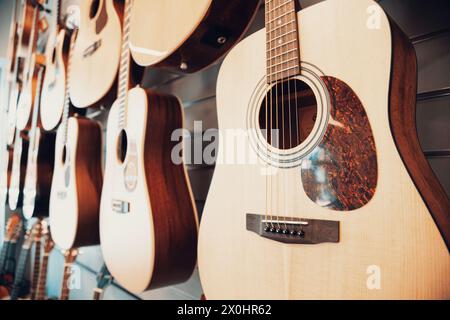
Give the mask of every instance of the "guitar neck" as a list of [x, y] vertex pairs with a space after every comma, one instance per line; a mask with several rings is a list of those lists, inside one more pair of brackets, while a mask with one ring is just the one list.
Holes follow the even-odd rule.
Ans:
[[16, 270], [14, 282], [10, 298], [12, 300], [17, 300], [19, 297], [22, 287], [26, 269], [27, 262], [30, 251], [30, 246], [23, 246], [21, 252], [19, 259], [18, 265]]
[[63, 138], [63, 143], [65, 146], [67, 142], [68, 128], [68, 122], [70, 107], [70, 81], [71, 77], [72, 59], [75, 46], [75, 42], [78, 30], [76, 27], [72, 32], [70, 39], [70, 46], [68, 60], [67, 70], [66, 74], [65, 93], [65, 97], [63, 114], [62, 123], [61, 123], [63, 130], [64, 134]]
[[101, 300], [103, 295], [103, 289], [95, 288], [94, 291], [93, 300], [96, 301]]
[[294, 0], [265, 0], [265, 16], [266, 36], [267, 82], [272, 83], [300, 74], [300, 57], [299, 46], [298, 27], [296, 9]]
[[8, 250], [6, 255], [6, 259], [4, 267], [4, 273], [7, 274], [12, 274], [15, 272], [15, 268], [16, 248], [17, 242], [13, 241], [14, 242], [10, 242]]
[[3, 275], [5, 272], [6, 263], [8, 251], [9, 251], [10, 243], [10, 241], [4, 241], [2, 249], [0, 255], [0, 275]]
[[43, 257], [38, 280], [38, 284], [36, 296], [36, 300], [45, 300], [46, 296], [46, 290], [47, 274], [49, 255], [49, 253], [45, 253]]
[[35, 251], [34, 258], [33, 273], [33, 277], [31, 291], [31, 298], [33, 301], [36, 297], [39, 278], [40, 273], [41, 255], [41, 241], [40, 239], [35, 241]]
[[118, 94], [117, 94], [120, 107], [119, 118], [119, 128], [124, 128], [126, 123], [126, 115], [127, 93], [129, 88], [130, 82], [130, 46], [130, 24], [131, 18], [132, 0], [125, 0], [124, 13], [124, 18], [122, 36], [122, 40], [121, 57], [119, 69]]
[[36, 95], [34, 103], [33, 110], [32, 124], [30, 134], [30, 147], [29, 152], [34, 152], [36, 145], [36, 132], [38, 125], [39, 111], [41, 98], [42, 84], [42, 80], [43, 76], [44, 68], [43, 66], [39, 66], [38, 82], [38, 86], [36, 91]]
[[61, 293], [60, 300], [69, 300], [70, 292], [69, 281], [71, 274], [72, 267], [73, 263], [66, 263], [64, 269], [63, 281]]

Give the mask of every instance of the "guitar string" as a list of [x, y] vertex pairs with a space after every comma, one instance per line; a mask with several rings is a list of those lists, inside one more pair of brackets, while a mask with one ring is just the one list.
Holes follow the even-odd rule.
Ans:
[[[275, 106], [275, 137], [276, 139], [275, 144], [275, 148], [278, 149], [280, 148], [280, 135], [279, 112], [279, 98], [280, 98], [278, 90], [279, 88], [279, 82], [278, 76], [275, 76], [275, 99], [276, 97]], [[280, 164], [278, 159], [278, 167], [276, 171], [275, 180], [276, 187], [275, 188], [276, 202], [275, 208], [276, 212], [277, 230], [280, 229], [280, 220], [279, 216], [280, 208], [280, 195], [279, 172], [279, 168]], [[278, 69], [279, 65], [275, 63], [275, 70], [278, 75]], [[275, 39], [278, 39], [277, 34], [279, 30], [275, 30]], [[274, 55], [278, 54], [277, 53], [278, 49], [275, 49]], [[276, 13], [275, 14], [277, 17], [276, 22], [280, 21]], [[274, 10], [276, 12], [279, 8], [276, 7]], [[274, 0], [276, 4], [278, 0]]]
[[[282, 71], [281, 76], [282, 76], [281, 85], [281, 101], [282, 105], [281, 120], [282, 130], [281, 128], [282, 138], [282, 147], [283, 151], [286, 150], [285, 124], [285, 95], [284, 91], [285, 83], [285, 79]], [[280, 165], [280, 173], [282, 186], [284, 184], [281, 194], [283, 198], [282, 204], [283, 203], [282, 210], [279, 211], [281, 215], [284, 223], [284, 228], [286, 228], [287, 206], [287, 199], [286, 195], [287, 191], [287, 180], [282, 178], [286, 175], [286, 170], [283, 170]], [[281, 36], [280, 37], [284, 45], [283, 37], [287, 34], [282, 32], [287, 27], [283, 21], [283, 17], [280, 17], [278, 23], [281, 27], [279, 28]], [[284, 70], [284, 66], [287, 62], [283, 58], [286, 47], [281, 47], [281, 51], [280, 55], [281, 63], [280, 67]]]
[[[268, 105], [269, 105], [268, 101], [270, 86], [270, 74], [266, 80], [265, 106], [265, 131], [266, 141], [269, 142], [268, 127]], [[266, 164], [265, 180], [266, 186], [265, 190], [266, 194], [266, 201], [265, 220], [266, 230], [270, 229], [269, 228], [268, 217], [269, 212], [268, 203], [268, 197], [269, 193], [268, 184], [268, 180], [269, 166]], [[266, 49], [266, 57], [268, 66], [270, 66], [270, 56], [271, 58], [270, 49], [271, 45], [270, 44], [270, 33], [267, 33], [267, 37], [269, 41], [269, 48]], [[266, 28], [268, 28], [267, 22], [270, 21], [270, 14], [266, 6], [266, 12], [265, 16], [266, 24]], [[268, 154], [269, 151], [268, 144], [266, 146], [266, 153]]]
[[[300, 129], [299, 124], [300, 126], [299, 119], [298, 102], [297, 81], [294, 81], [294, 85], [295, 93], [294, 98], [295, 96], [295, 108], [296, 124], [295, 128], [296, 134], [296, 145], [299, 146], [301, 142], [300, 141]], [[297, 60], [299, 65], [298, 66], [298, 72], [301, 76], [301, 65], [300, 44], [300, 40], [298, 32], [298, 25], [297, 20], [296, 11], [294, 8], [294, 16], [296, 25], [295, 26], [297, 29], [297, 34], [296, 38], [298, 59]]]
[[[272, 133], [273, 113], [273, 98], [272, 81], [272, 77], [271, 73], [272, 67], [271, 61], [272, 57], [272, 39], [270, 31], [270, 22], [272, 19], [272, 15], [269, 9], [271, 4], [272, 0], [266, 2], [267, 6], [268, 18], [269, 23], [266, 28], [268, 29], [269, 47], [269, 64], [268, 62], [269, 68], [269, 77], [268, 84], [269, 82], [268, 88], [270, 96], [269, 104], [270, 112], [270, 123], [268, 127], [266, 127], [267, 135], [271, 138], [267, 140], [267, 151], [268, 149], [267, 155], [269, 155], [270, 146], [269, 143], [271, 144], [273, 139]], [[273, 203], [272, 199], [273, 195], [272, 166], [268, 162], [267, 166], [269, 170], [267, 173], [267, 178], [269, 182], [269, 198], [270, 226], [272, 230], [274, 228], [273, 219]]]

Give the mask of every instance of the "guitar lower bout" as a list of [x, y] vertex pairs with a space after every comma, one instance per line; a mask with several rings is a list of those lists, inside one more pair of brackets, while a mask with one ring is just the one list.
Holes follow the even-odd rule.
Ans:
[[[102, 250], [107, 265], [115, 279], [130, 291], [137, 292], [187, 280], [192, 273], [196, 262], [197, 215], [184, 164], [176, 165], [171, 160], [172, 149], [178, 142], [171, 141], [172, 132], [183, 126], [183, 116], [181, 107], [177, 98], [137, 88], [128, 91], [126, 114], [120, 114], [120, 104], [118, 100], [112, 107], [108, 121], [106, 168], [101, 204], [100, 231]], [[119, 126], [121, 116], [126, 119], [123, 127]], [[134, 235], [125, 237], [117, 237], [121, 234]]]

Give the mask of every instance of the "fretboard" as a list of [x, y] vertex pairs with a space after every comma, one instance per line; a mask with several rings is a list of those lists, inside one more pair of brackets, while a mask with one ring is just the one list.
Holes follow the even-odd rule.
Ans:
[[23, 246], [21, 252], [18, 263], [17, 269], [16, 269], [14, 282], [10, 297], [11, 300], [17, 300], [19, 297], [22, 287], [26, 269], [28, 257], [30, 252], [30, 244], [28, 243]]
[[271, 83], [300, 74], [300, 58], [299, 47], [298, 26], [295, 5], [295, 0], [265, 0], [265, 15], [266, 37], [267, 83]]
[[33, 263], [33, 276], [31, 290], [31, 300], [35, 300], [37, 292], [38, 286], [39, 277], [41, 265], [41, 240], [37, 239], [35, 242], [34, 265]]
[[36, 133], [38, 122], [39, 112], [41, 97], [42, 85], [42, 81], [44, 69], [44, 67], [39, 65], [38, 68], [39, 68], [37, 89], [33, 108], [33, 112], [31, 129], [29, 135], [30, 136], [29, 155], [32, 155], [35, 150], [36, 146]]
[[124, 15], [122, 35], [122, 40], [121, 55], [119, 71], [118, 86], [118, 102], [120, 107], [119, 116], [119, 122], [118, 124], [120, 129], [124, 128], [126, 124], [126, 119], [127, 95], [130, 83], [129, 79], [130, 75], [130, 51], [129, 47], [130, 41], [130, 24], [132, 4], [132, 0], [125, 0]]
[[70, 295], [70, 291], [69, 280], [71, 275], [72, 267], [73, 264], [71, 263], [65, 263], [64, 268], [63, 280], [61, 292], [60, 300], [68, 300]]
[[72, 32], [70, 39], [70, 46], [68, 59], [68, 63], [66, 73], [65, 92], [65, 96], [63, 113], [62, 120], [61, 124], [63, 132], [63, 145], [67, 145], [68, 125], [69, 114], [70, 108], [70, 86], [72, 59], [75, 46], [75, 40], [78, 32], [76, 27]]
[[45, 300], [46, 296], [46, 290], [47, 274], [49, 255], [50, 254], [46, 252], [43, 257], [40, 271], [39, 276], [37, 292], [36, 296], [36, 300]]
[[6, 261], [7, 255], [9, 249], [10, 243], [10, 241], [4, 241], [2, 249], [0, 255], [0, 275], [3, 275], [5, 272]]

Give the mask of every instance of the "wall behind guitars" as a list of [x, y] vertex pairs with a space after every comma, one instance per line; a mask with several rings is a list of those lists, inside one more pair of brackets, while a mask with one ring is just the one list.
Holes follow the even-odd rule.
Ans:
[[[446, 0], [381, 0], [380, 3], [391, 17], [397, 22], [414, 43], [417, 52], [419, 65], [419, 90], [417, 112], [418, 129], [422, 147], [429, 161], [448, 194], [450, 193], [450, 75], [448, 71], [450, 67], [450, 2]], [[186, 117], [185, 127], [194, 135], [194, 121], [202, 121], [202, 127], [195, 133], [199, 134], [208, 129], [217, 128], [217, 120], [215, 100], [215, 90], [220, 61], [218, 63], [197, 74], [185, 76], [177, 74], [147, 69], [142, 86], [177, 95], [184, 104]], [[105, 294], [105, 299], [199, 299], [202, 292], [197, 271], [192, 278], [185, 284], [148, 292], [135, 296], [127, 292], [116, 284], [110, 287]], [[83, 254], [79, 257], [76, 264], [79, 277], [78, 288], [72, 291], [71, 299], [90, 299], [96, 282], [96, 273], [103, 264], [100, 247], [82, 248]], [[199, 212], [202, 211], [214, 170], [214, 165], [201, 164], [188, 165], [189, 174]], [[59, 296], [63, 267], [63, 258], [56, 249], [51, 258], [49, 269], [49, 290], [51, 296]], [[90, 116], [105, 124], [107, 117], [107, 110], [90, 110]], [[252, 33], [264, 26], [264, 16], [261, 10], [248, 33]], [[315, 0], [301, 0], [300, 3], [305, 7], [321, 1]], [[4, 21], [2, 18], [0, 41], [7, 35], [3, 28]], [[76, 3], [78, 0], [65, 0], [64, 5]], [[5, 5], [6, 0], [0, 0], [0, 13]]]

